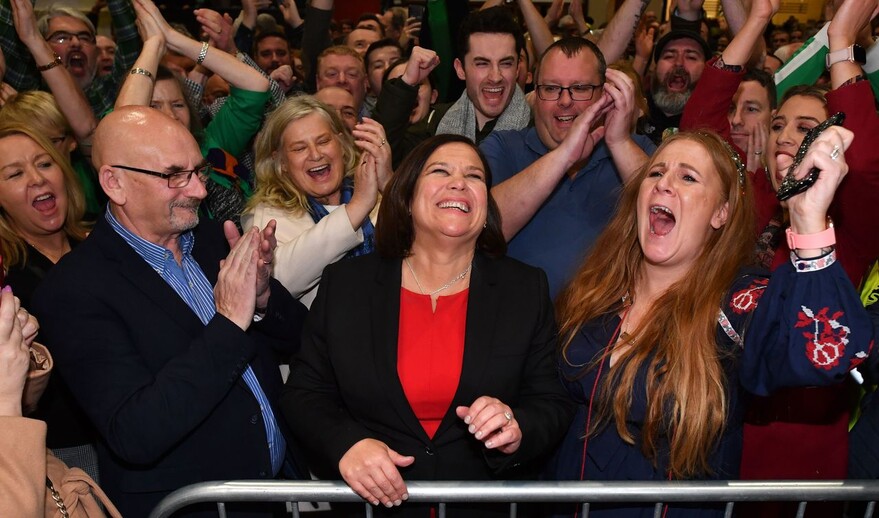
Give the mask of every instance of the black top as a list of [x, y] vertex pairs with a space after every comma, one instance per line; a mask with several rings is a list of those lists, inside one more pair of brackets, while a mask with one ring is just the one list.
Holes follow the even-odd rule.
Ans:
[[[96, 433], [82, 409], [74, 399], [67, 385], [59, 375], [52, 375], [35, 411], [30, 417], [45, 421], [47, 425], [46, 443], [49, 448], [63, 448], [95, 443]], [[12, 287], [13, 292], [20, 300], [25, 309], [31, 309], [31, 297], [54, 264], [34, 247], [28, 244], [26, 260], [24, 264], [9, 268], [5, 283]], [[80, 242], [70, 239], [70, 245], [73, 249]]]

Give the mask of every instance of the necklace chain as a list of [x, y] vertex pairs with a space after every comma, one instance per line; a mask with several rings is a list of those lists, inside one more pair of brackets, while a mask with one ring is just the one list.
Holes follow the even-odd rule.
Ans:
[[419, 281], [415, 272], [407, 256], [404, 260], [415, 281], [415, 282], [422, 294], [426, 294], [432, 297], [440, 292], [450, 288], [452, 285], [461, 280], [472, 270], [472, 262], [459, 274], [451, 280], [439, 288], [428, 293], [424, 289]]

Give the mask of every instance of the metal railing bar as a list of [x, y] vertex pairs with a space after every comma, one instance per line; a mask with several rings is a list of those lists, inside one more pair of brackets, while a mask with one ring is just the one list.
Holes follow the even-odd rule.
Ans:
[[[850, 480], [846, 481], [729, 481], [585, 482], [573, 481], [551, 482], [498, 481], [490, 482], [407, 482], [409, 501], [415, 503], [508, 503], [512, 502], [525, 503], [535, 502], [546, 503], [656, 503], [657, 496], [661, 494], [664, 504], [687, 502], [809, 501], [872, 501], [871, 512], [879, 498], [879, 480]], [[156, 508], [151, 516], [158, 518], [169, 516], [171, 511], [200, 502], [244, 502], [248, 501], [275, 502], [363, 502], [360, 498], [342, 482], [322, 481], [229, 481], [225, 482], [205, 482], [182, 488], [168, 496]], [[365, 503], [368, 518], [371, 514], [371, 504]]]
[[804, 518], [806, 509], [807, 503], [806, 501], [801, 501], [798, 506], [796, 518]]
[[731, 502], [731, 501], [726, 503], [724, 518], [732, 518], [734, 509], [734, 502]]
[[510, 505], [510, 518], [517, 518], [518, 514], [518, 504], [515, 502], [511, 502]]
[[443, 501], [438, 504], [438, 518], [445, 518], [446, 516], [446, 505]]
[[222, 502], [218, 502], [217, 505], [219, 518], [226, 518], [225, 504]]
[[582, 518], [588, 518], [589, 514], [590, 505], [587, 501], [582, 504], [582, 510], [581, 515], [582, 513]]
[[663, 503], [661, 502], [656, 502], [654, 508], [654, 518], [662, 518]]
[[868, 501], [866, 508], [864, 518], [872, 518], [875, 508], [876, 501], [870, 501], [869, 503]]

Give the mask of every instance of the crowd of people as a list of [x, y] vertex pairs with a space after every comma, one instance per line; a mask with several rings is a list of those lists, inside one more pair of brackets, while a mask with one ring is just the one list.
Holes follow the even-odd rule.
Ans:
[[[173, 490], [207, 480], [342, 479], [380, 515], [429, 517], [436, 508], [408, 503], [408, 480], [679, 480], [879, 478], [878, 364], [871, 354], [879, 313], [879, 244], [869, 232], [879, 186], [877, 0], [828, 0], [822, 20], [779, 22], [779, 0], [721, 0], [723, 17], [707, 17], [701, 0], [677, 0], [662, 20], [641, 0], [624, 0], [600, 28], [587, 16], [582, 0], [554, 0], [542, 11], [530, 0], [417, 2], [338, 20], [333, 0], [241, 0], [241, 9], [180, 11], [154, 0], [99, 0], [87, 14], [59, 3], [37, 13], [31, 0], [0, 0], [0, 393], [0, 516], [144, 517]], [[629, 503], [592, 505], [589, 516], [655, 516], [655, 507]], [[724, 508], [709, 504], [667, 504], [662, 516], [722, 516]], [[271, 503], [227, 503], [228, 516], [270, 516], [285, 512]], [[446, 508], [450, 516], [502, 516], [507, 507], [457, 503]], [[747, 509], [748, 516], [794, 516], [786, 504], [764, 503]], [[577, 505], [545, 505], [529, 510], [538, 516], [577, 516]], [[815, 516], [844, 516], [842, 504], [809, 508]], [[191, 506], [179, 516], [214, 515], [213, 506]], [[340, 517], [363, 510], [334, 505], [326, 514]], [[96, 31], [104, 8], [110, 12], [110, 30]]]

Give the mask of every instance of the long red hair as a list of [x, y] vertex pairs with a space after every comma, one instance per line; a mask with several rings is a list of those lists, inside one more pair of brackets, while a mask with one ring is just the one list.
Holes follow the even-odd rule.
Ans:
[[[668, 441], [670, 474], [677, 479], [710, 473], [709, 457], [725, 427], [727, 411], [727, 382], [721, 362], [723, 353], [716, 344], [717, 315], [725, 294], [741, 266], [746, 263], [754, 246], [752, 197], [746, 175], [740, 175], [729, 148], [717, 134], [701, 132], [681, 132], [663, 143], [646, 166], [625, 186], [616, 214], [594, 245], [593, 250], [556, 303], [563, 360], [574, 337], [585, 322], [623, 310], [622, 298], [628, 293], [635, 297], [634, 289], [644, 257], [637, 236], [636, 207], [640, 186], [658, 155], [672, 142], [687, 141], [707, 149], [722, 183], [722, 199], [729, 204], [727, 221], [721, 228], [712, 233], [688, 276], [674, 284], [648, 309], [647, 316], [633, 332], [634, 344], [619, 356], [604, 379], [594, 402], [598, 411], [588, 434], [593, 434], [612, 421], [621, 437], [632, 445], [636, 439], [626, 425], [638, 372], [646, 367], [645, 387], [648, 406], [640, 438], [640, 446], [644, 455], [656, 464], [660, 448]], [[598, 366], [598, 358], [580, 374]]]

